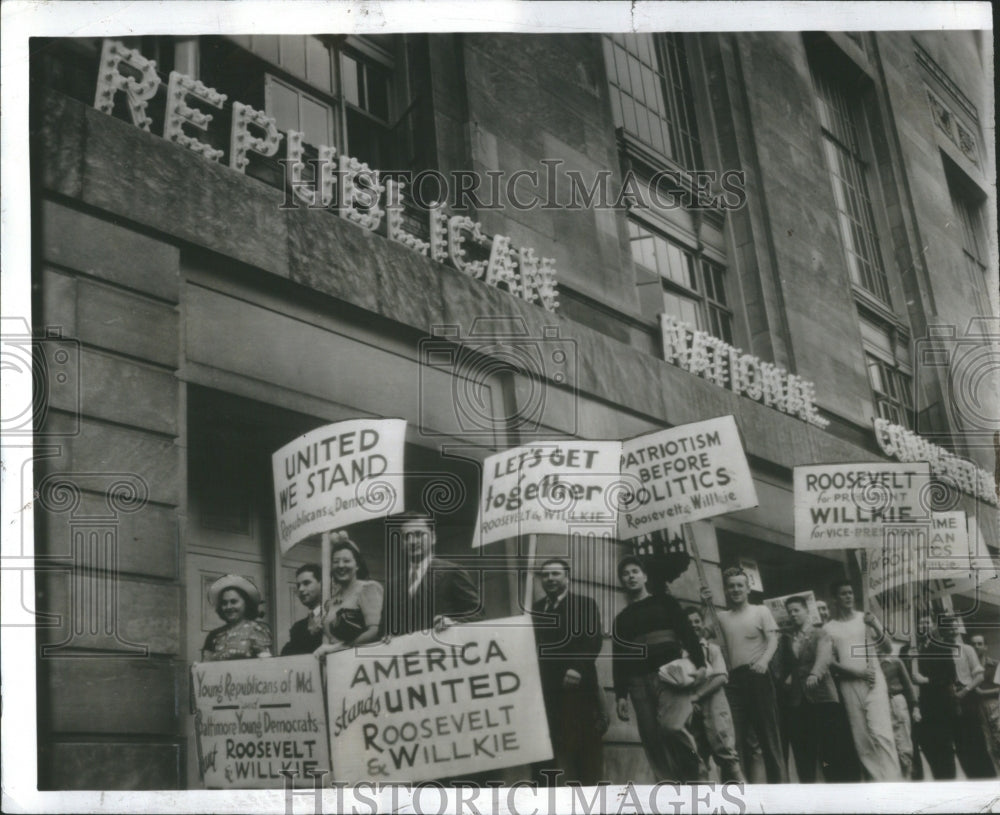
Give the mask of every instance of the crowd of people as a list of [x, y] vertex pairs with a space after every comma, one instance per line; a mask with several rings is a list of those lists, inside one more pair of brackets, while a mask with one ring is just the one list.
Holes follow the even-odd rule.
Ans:
[[[314, 654], [321, 659], [331, 653], [374, 642], [385, 636], [400, 635], [478, 619], [482, 612], [478, 588], [465, 570], [435, 554], [435, 532], [432, 518], [418, 513], [404, 513], [396, 518], [405, 568], [393, 570], [388, 587], [370, 578], [368, 566], [357, 544], [344, 532], [333, 533], [329, 553], [329, 597], [322, 601], [324, 575], [320, 564], [308, 563], [296, 570], [296, 594], [309, 613], [290, 627], [288, 640], [279, 652], [281, 656]], [[225, 624], [209, 632], [201, 652], [204, 662], [271, 656], [272, 631], [258, 616], [261, 594], [249, 579], [236, 575], [225, 575], [211, 585], [208, 598]]]
[[[768, 607], [749, 603], [749, 578], [740, 568], [727, 569], [722, 575], [728, 608], [716, 614], [718, 642], [706, 638], [711, 592], [704, 590], [705, 608], [689, 608], [685, 616], [669, 593], [651, 594], [642, 562], [632, 557], [621, 560], [618, 574], [629, 604], [615, 619], [614, 674], [619, 716], [627, 720], [629, 700], [638, 720], [640, 738], [654, 775], [661, 780], [684, 781], [714, 780], [759, 783], [893, 781], [923, 778], [922, 750], [935, 780], [956, 778], [956, 759], [967, 779], [995, 778], [1000, 771], [1000, 688], [996, 660], [988, 658], [984, 635], [974, 634], [971, 645], [963, 643], [955, 616], [922, 617], [918, 644], [896, 655], [893, 643], [873, 614], [856, 609], [852, 583], [843, 579], [830, 586], [833, 614], [822, 605], [821, 623], [811, 621], [808, 598], [794, 595], [784, 601], [791, 628], [781, 633]], [[642, 659], [628, 653], [645, 644]], [[709, 770], [709, 758], [715, 763], [715, 776]]]
[[[1000, 670], [981, 633], [964, 643], [953, 615], [921, 616], [916, 644], [896, 650], [875, 615], [856, 609], [852, 583], [843, 579], [829, 587], [833, 613], [819, 600], [820, 623], [813, 622], [806, 596], [791, 596], [784, 603], [790, 626], [781, 633], [768, 607], [750, 602], [749, 576], [738, 567], [722, 573], [727, 608], [716, 612], [710, 591], [703, 589], [703, 606], [684, 606], [662, 586], [652, 586], [644, 560], [630, 555], [619, 561], [617, 575], [627, 602], [613, 624], [612, 671], [616, 717], [634, 723], [651, 770], [657, 780], [678, 783], [715, 780], [753, 783], [893, 781], [924, 778], [924, 757], [934, 780], [956, 778], [956, 762], [968, 779], [995, 778], [1000, 772]], [[301, 565], [296, 574], [297, 594], [308, 613], [292, 625], [280, 655], [314, 654], [318, 657], [393, 636], [479, 619], [483, 611], [478, 587], [464, 568], [436, 556], [434, 526], [430, 517], [408, 512], [398, 519], [402, 558], [384, 586], [371, 578], [360, 549], [344, 532], [334, 533], [329, 552], [329, 597], [322, 601], [324, 573], [318, 564]], [[598, 604], [590, 597], [571, 590], [571, 564], [564, 558], [551, 558], [541, 563], [536, 574], [544, 594], [531, 608], [543, 697], [554, 757], [534, 767], [539, 783], [593, 785], [606, 780], [603, 752], [611, 717], [596, 667], [604, 641]], [[211, 585], [210, 598], [224, 625], [208, 633], [201, 656], [206, 661], [272, 656], [272, 633], [258, 617], [260, 591], [245, 577], [226, 575]]]
[[[919, 643], [898, 653], [875, 616], [856, 609], [852, 583], [843, 579], [830, 586], [833, 614], [822, 600], [816, 603], [821, 622], [813, 622], [807, 596], [790, 596], [784, 603], [791, 626], [781, 633], [768, 607], [749, 603], [749, 578], [740, 568], [727, 569], [722, 576], [728, 606], [710, 627], [712, 595], [704, 591], [705, 606], [685, 608], [667, 592], [650, 585], [647, 567], [639, 557], [621, 559], [617, 573], [628, 605], [615, 617], [612, 670], [617, 718], [635, 723], [653, 777], [666, 782], [726, 781], [758, 783], [896, 781], [923, 778], [922, 750], [935, 780], [956, 778], [956, 759], [968, 779], [994, 778], [1000, 771], [1000, 675], [980, 633], [963, 643], [954, 616], [921, 617]], [[609, 724], [595, 668], [601, 648], [599, 611], [593, 599], [570, 591], [570, 563], [557, 557], [542, 564], [539, 573], [545, 597], [533, 606], [544, 695], [554, 753], [553, 760], [539, 767], [538, 781], [592, 785], [603, 780], [602, 736]]]

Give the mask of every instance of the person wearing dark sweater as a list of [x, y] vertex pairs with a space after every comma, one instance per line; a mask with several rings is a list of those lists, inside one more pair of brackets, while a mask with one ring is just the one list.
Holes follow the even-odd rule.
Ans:
[[[705, 661], [698, 637], [686, 613], [676, 599], [668, 595], [650, 593], [647, 587], [648, 577], [645, 565], [638, 557], [628, 556], [618, 563], [618, 577], [626, 592], [628, 604], [615, 618], [613, 649], [613, 676], [618, 718], [629, 721], [629, 699], [635, 712], [639, 735], [651, 767], [660, 782], [690, 783], [701, 780], [703, 774], [695, 740], [685, 726], [693, 711], [692, 692], [705, 676]], [[687, 656], [688, 663], [677, 662]]]

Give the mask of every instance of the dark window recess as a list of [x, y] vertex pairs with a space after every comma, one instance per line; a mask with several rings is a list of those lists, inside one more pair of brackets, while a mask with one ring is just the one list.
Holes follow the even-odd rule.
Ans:
[[725, 288], [725, 269], [720, 265], [651, 230], [634, 220], [629, 220], [629, 232], [633, 261], [639, 266], [659, 277], [662, 285], [663, 311], [728, 343], [733, 344], [732, 319]]
[[831, 71], [813, 65], [813, 75], [817, 96], [823, 148], [832, 184], [846, 261], [852, 282], [886, 304], [890, 304], [888, 280], [881, 249], [870, 187], [871, 155], [863, 109], [845, 82]]

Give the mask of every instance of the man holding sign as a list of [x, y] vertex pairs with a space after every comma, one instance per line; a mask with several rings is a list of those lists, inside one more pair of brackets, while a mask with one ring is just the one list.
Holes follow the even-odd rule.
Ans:
[[[728, 568], [723, 574], [723, 583], [730, 608], [718, 614], [730, 668], [730, 678], [726, 690], [733, 716], [738, 747], [744, 767], [750, 768], [753, 748], [749, 732], [754, 733], [762, 751], [768, 783], [784, 783], [788, 779], [780, 740], [776, 694], [768, 665], [778, 646], [778, 630], [772, 615], [766, 606], [749, 604], [749, 579], [741, 568]], [[706, 598], [710, 603], [711, 595], [706, 591]]]

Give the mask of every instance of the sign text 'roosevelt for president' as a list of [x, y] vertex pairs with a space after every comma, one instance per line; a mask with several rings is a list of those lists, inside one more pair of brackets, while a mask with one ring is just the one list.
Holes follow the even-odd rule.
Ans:
[[925, 463], [896, 464], [881, 462], [808, 465], [795, 467], [793, 479], [795, 548], [802, 550], [816, 550], [881, 546], [887, 529], [929, 519], [929, 497], [923, 494], [929, 483], [929, 466]]

